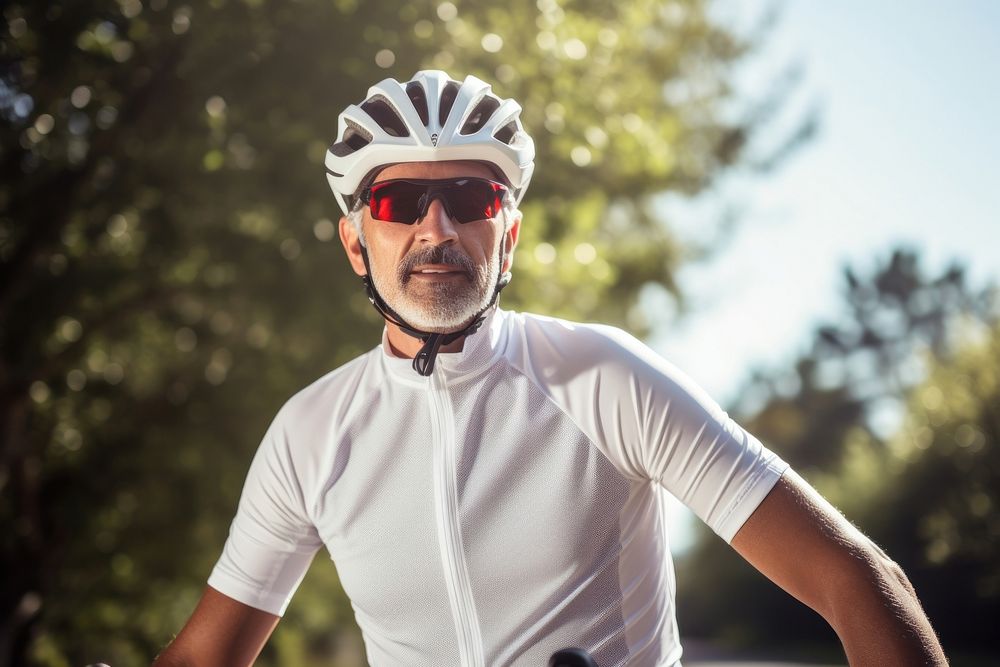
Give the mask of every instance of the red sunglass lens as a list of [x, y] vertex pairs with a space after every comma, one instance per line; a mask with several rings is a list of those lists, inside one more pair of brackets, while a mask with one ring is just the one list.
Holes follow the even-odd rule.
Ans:
[[368, 194], [371, 216], [377, 220], [413, 224], [426, 213], [426, 208], [433, 199], [441, 198], [448, 214], [461, 224], [494, 217], [500, 210], [506, 189], [502, 184], [483, 179], [463, 178], [457, 179], [420, 181], [403, 179], [386, 181], [373, 185]]
[[372, 217], [378, 220], [411, 224], [417, 220], [420, 214], [421, 196], [426, 192], [427, 187], [404, 181], [395, 181], [373, 186], [371, 193], [371, 211]]
[[502, 192], [496, 184], [483, 180], [470, 180], [454, 184], [447, 188], [447, 200], [451, 215], [461, 223], [492, 218], [498, 213]]

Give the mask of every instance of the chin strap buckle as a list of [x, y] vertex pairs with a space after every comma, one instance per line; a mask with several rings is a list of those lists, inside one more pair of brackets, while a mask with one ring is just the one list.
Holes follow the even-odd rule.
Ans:
[[426, 340], [423, 345], [414, 357], [412, 363], [413, 369], [420, 375], [425, 377], [430, 376], [433, 371], [436, 358], [439, 349], [443, 343], [444, 337], [442, 334], [432, 333]]

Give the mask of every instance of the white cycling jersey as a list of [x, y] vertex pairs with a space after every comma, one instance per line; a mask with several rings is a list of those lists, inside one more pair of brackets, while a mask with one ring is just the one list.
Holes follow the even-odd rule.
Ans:
[[282, 614], [318, 548], [327, 546], [364, 636], [368, 660], [374, 665], [545, 665], [552, 652], [573, 645], [590, 651], [599, 665], [674, 665], [682, 655], [674, 612], [674, 577], [665, 524], [664, 489], [676, 496], [723, 538], [730, 541], [787, 467], [671, 364], [619, 329], [496, 310], [459, 353], [440, 353], [431, 377], [416, 375], [409, 360], [393, 356], [384, 337], [382, 345], [316, 381], [285, 403], [267, 432], [251, 466], [224, 551], [207, 583], [225, 595], [273, 614]]

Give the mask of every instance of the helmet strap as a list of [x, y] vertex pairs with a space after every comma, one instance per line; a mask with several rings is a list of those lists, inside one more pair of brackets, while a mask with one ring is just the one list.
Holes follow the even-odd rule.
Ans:
[[500, 292], [512, 279], [511, 273], [502, 271], [505, 244], [501, 241], [498, 259], [498, 277], [492, 298], [488, 304], [473, 317], [472, 321], [460, 330], [445, 333], [424, 331], [411, 325], [392, 308], [385, 301], [377, 290], [371, 277], [372, 273], [366, 246], [361, 245], [361, 252], [366, 271], [362, 278], [362, 282], [369, 300], [386, 321], [396, 326], [406, 334], [421, 341], [423, 345], [413, 358], [412, 367], [421, 376], [429, 376], [433, 371], [438, 352], [441, 347], [478, 331], [485, 320], [485, 313], [498, 303]]

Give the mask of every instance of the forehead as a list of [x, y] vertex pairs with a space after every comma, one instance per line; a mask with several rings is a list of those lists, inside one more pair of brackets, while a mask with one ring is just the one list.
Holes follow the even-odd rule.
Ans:
[[440, 179], [466, 177], [477, 177], [491, 179], [497, 179], [496, 175], [490, 167], [482, 163], [473, 161], [439, 161], [435, 162], [422, 162], [402, 163], [389, 166], [382, 170], [373, 181], [376, 182], [400, 178], [425, 179]]

